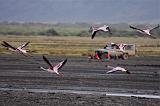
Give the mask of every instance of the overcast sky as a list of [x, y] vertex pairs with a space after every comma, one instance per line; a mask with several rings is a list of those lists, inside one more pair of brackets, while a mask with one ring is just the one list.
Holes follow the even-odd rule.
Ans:
[[0, 21], [24, 21], [33, 22], [31, 21], [38, 22], [110, 22], [108, 23], [117, 22], [150, 22], [148, 23], [153, 22], [159, 23], [160, 21], [160, 0], [0, 0]]

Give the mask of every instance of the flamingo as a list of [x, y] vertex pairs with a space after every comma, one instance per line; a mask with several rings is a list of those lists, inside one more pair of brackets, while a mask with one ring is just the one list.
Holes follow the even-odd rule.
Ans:
[[62, 68], [67, 61], [67, 59], [66, 59], [63, 61], [62, 61], [56, 65], [54, 67], [45, 56], [43, 56], [43, 60], [50, 66], [48, 69], [46, 69], [42, 67], [39, 68], [45, 71], [47, 71], [51, 73], [56, 73], [57, 75], [64, 76], [58, 72], [59, 70], [58, 69]]
[[121, 67], [116, 67], [108, 66], [106, 67], [112, 69], [108, 71], [107, 74], [112, 73], [117, 71], [126, 72], [128, 74], [129, 74], [131, 73], [127, 70]]
[[93, 39], [97, 32], [101, 31], [108, 32], [111, 34], [112, 34], [110, 29], [109, 26], [104, 25], [104, 26], [96, 28], [92, 27], [91, 28], [92, 32], [92, 36], [91, 39]]
[[3, 42], [1, 45], [7, 48], [7, 50], [8, 50], [18, 53], [23, 54], [25, 56], [31, 56], [28, 52], [27, 50], [23, 49], [24, 48], [31, 42], [27, 42], [16, 48], [12, 46], [8, 43], [4, 41]]
[[118, 46], [120, 51], [124, 52], [124, 49], [125, 45], [123, 44], [119, 44]]
[[159, 28], [160, 25], [158, 24], [159, 25], [155, 27], [150, 29], [143, 29], [137, 28], [133, 26], [129, 25], [129, 27], [135, 30], [136, 30], [141, 33], [150, 37], [154, 39], [156, 39], [156, 37], [152, 36], [152, 34], [150, 32], [155, 29]]

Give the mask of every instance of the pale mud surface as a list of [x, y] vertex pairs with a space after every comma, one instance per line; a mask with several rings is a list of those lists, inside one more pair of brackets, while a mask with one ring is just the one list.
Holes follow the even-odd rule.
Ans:
[[[109, 62], [95, 61], [88, 62], [87, 57], [63, 57], [47, 56], [49, 60], [56, 63], [66, 58], [68, 58], [68, 61], [65, 65], [60, 71], [65, 77], [60, 77], [50, 73], [40, 70], [38, 66], [48, 67], [46, 63], [44, 63], [41, 56], [35, 56], [31, 58], [24, 57], [19, 55], [0, 55], [0, 106], [36, 106], [84, 106], [160, 106], [160, 99], [147, 98], [135, 97], [107, 96], [106, 97], [105, 93], [126, 93], [144, 95], [153, 95], [160, 96], [160, 57], [134, 57], [127, 60], [113, 60]], [[129, 70], [131, 74], [120, 73], [106, 74], [108, 70], [104, 65], [109, 64], [113, 66], [120, 66], [125, 68]], [[49, 92], [41, 92], [40, 89], [44, 90]]]

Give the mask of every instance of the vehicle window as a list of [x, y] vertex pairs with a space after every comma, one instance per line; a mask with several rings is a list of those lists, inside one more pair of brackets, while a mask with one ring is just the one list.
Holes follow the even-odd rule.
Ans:
[[112, 49], [114, 48], [110, 45], [106, 45], [105, 48], [106, 49]]
[[133, 50], [133, 48], [134, 50], [133, 45], [125, 45], [124, 49], [127, 50]]

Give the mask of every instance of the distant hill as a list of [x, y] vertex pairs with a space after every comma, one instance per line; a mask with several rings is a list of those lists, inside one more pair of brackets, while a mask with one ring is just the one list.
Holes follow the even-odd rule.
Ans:
[[[105, 24], [110, 26], [111, 32], [114, 34], [110, 35], [107, 33], [96, 33], [98, 34], [105, 37], [110, 36], [121, 36], [136, 37], [134, 36], [140, 34], [128, 27], [130, 26], [126, 23], [112, 24], [103, 23], [101, 24], [91, 23], [58, 23], [54, 24], [42, 23], [24, 23], [14, 22], [10, 22], [4, 21], [6, 22], [0, 22], [0, 35], [32, 35], [53, 36], [82, 36], [80, 37], [87, 36], [91, 36], [90, 28], [92, 25], [95, 26], [101, 26]], [[156, 24], [133, 24], [131, 25], [137, 26], [143, 28], [147, 27], [148, 28], [152, 28], [158, 25]], [[158, 37], [159, 35], [160, 37], [160, 28], [154, 31], [153, 30], [153, 34]]]

